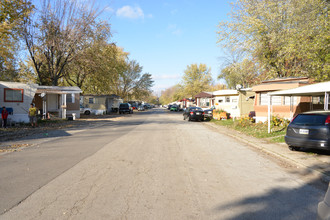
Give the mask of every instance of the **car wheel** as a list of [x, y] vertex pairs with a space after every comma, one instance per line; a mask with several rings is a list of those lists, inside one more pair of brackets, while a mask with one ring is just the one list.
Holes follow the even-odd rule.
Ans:
[[188, 120], [189, 121], [191, 121], [191, 117], [189, 115]]
[[287, 147], [292, 151], [299, 151], [299, 147], [289, 146]]
[[89, 112], [88, 110], [83, 113], [86, 115], [90, 115], [90, 110]]

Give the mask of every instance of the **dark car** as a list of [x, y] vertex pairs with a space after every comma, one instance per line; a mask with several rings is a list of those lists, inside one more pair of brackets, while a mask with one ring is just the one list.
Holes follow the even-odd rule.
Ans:
[[183, 113], [183, 119], [186, 120], [188, 118], [189, 121], [193, 120], [200, 121], [204, 121], [204, 116], [205, 114], [202, 108], [198, 107], [188, 107]]
[[204, 112], [204, 119], [210, 120], [213, 119], [213, 109], [212, 108], [210, 109], [205, 109]]
[[132, 106], [128, 103], [121, 103], [119, 106], [119, 114], [126, 113], [133, 114], [133, 110]]
[[308, 112], [297, 115], [291, 122], [288, 126], [286, 134], [285, 139], [286, 144], [288, 145], [290, 150], [298, 150], [303, 147], [306, 148], [322, 149], [326, 150], [330, 150], [330, 111], [315, 111], [313, 112]]

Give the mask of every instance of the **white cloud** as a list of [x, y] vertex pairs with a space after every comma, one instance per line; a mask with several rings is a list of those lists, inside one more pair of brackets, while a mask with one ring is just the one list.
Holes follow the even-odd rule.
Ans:
[[[143, 10], [138, 6], [133, 7], [131, 6], [126, 5], [121, 8], [118, 9], [116, 13], [117, 16], [120, 17], [128, 18], [133, 19], [137, 19], [142, 18], [142, 20], [145, 16]], [[148, 14], [147, 17], [152, 17], [152, 15]]]
[[104, 10], [108, 12], [111, 12], [112, 13], [116, 11], [114, 9], [110, 7], [106, 7]]

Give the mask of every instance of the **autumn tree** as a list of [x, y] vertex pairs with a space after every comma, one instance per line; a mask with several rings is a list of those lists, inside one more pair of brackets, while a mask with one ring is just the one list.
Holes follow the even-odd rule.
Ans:
[[207, 91], [209, 88], [212, 82], [211, 69], [209, 68], [204, 64], [198, 64], [200, 65], [194, 64], [192, 64], [187, 66], [187, 68], [184, 72], [184, 74], [182, 78], [182, 85], [184, 89], [184, 96], [190, 97], [194, 97], [197, 94], [203, 91]]
[[13, 80], [17, 77], [17, 52], [19, 49], [19, 41], [21, 37], [21, 32], [23, 24], [23, 20], [30, 14], [33, 9], [33, 6], [30, 1], [24, 0], [0, 0], [0, 80], [4, 80], [8, 81]]
[[108, 94], [110, 89], [108, 85], [111, 83], [114, 74], [117, 74], [111, 69], [117, 61], [116, 57], [117, 53], [116, 52], [117, 48], [114, 44], [110, 44], [102, 40], [98, 41], [100, 40], [91, 42], [90, 47], [87, 47], [80, 51], [78, 53], [71, 63], [67, 67], [64, 71], [68, 72], [63, 75], [67, 84], [71, 86], [77, 86], [85, 92], [90, 92], [95, 89], [94, 94]]
[[243, 51], [247, 53], [257, 65], [259, 72], [266, 72], [268, 78], [278, 77], [299, 76], [308, 76], [319, 81], [330, 79], [329, 62], [329, 19], [328, 17], [329, 1], [325, 0], [279, 0], [275, 1], [269, 0], [237, 0], [232, 6], [231, 19], [226, 22], [220, 22], [218, 29], [218, 43], [235, 51]]
[[119, 71], [117, 77], [118, 77], [111, 86], [113, 87], [115, 93], [128, 101], [133, 98], [137, 99], [146, 94], [146, 92], [150, 92], [150, 90], [153, 84], [153, 81], [150, 73], [142, 73], [142, 68], [137, 61], [133, 60], [126, 60], [123, 66], [119, 66]]
[[38, 76], [39, 83], [43, 85], [58, 85], [61, 78], [67, 73], [66, 69], [69, 63], [78, 55], [80, 51], [89, 46], [89, 42], [94, 40], [94, 34], [100, 26], [108, 26], [105, 23], [97, 20], [100, 12], [91, 5], [84, 5], [77, 0], [64, 0], [60, 1], [52, 0], [43, 0], [41, 9], [35, 13], [35, 16], [31, 16], [25, 20], [25, 27], [23, 32], [24, 40], [35, 70]]
[[210, 85], [210, 89], [208, 91], [212, 92], [213, 91], [223, 90], [227, 89], [227, 85], [222, 83], [220, 83], [216, 84]]
[[256, 68], [255, 63], [247, 59], [244, 59], [243, 61], [236, 63], [232, 63], [221, 70], [221, 72], [218, 77], [218, 79], [223, 79], [227, 82], [228, 88], [235, 89], [237, 85], [240, 85], [244, 87], [242, 88], [247, 88], [252, 86], [258, 83], [258, 69]]
[[164, 105], [178, 100], [179, 99], [183, 98], [183, 89], [182, 85], [178, 84], [175, 85], [170, 87], [161, 92], [161, 95], [159, 99], [160, 103]]

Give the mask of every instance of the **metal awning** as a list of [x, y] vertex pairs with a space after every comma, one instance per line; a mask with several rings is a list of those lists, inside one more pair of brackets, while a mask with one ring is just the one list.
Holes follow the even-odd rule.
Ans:
[[271, 96], [321, 96], [325, 94], [326, 93], [330, 93], [330, 81], [326, 82], [318, 83], [315, 84], [303, 86], [291, 89], [267, 93]]
[[268, 133], [270, 133], [270, 128], [271, 108], [272, 107], [271, 100], [272, 96], [290, 96], [290, 108], [291, 118], [292, 116], [292, 108], [293, 110], [292, 103], [292, 96], [324, 96], [324, 110], [328, 110], [329, 101], [330, 87], [330, 81], [319, 83], [303, 86], [291, 89], [278, 91], [274, 92], [269, 92], [268, 95]]

